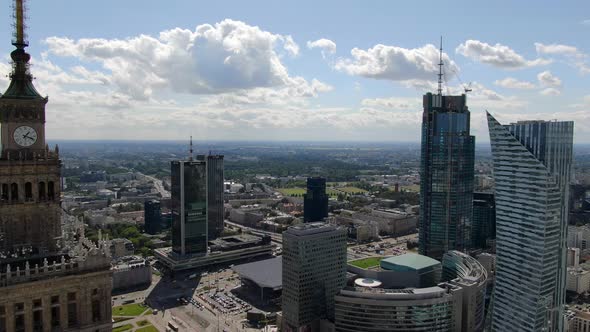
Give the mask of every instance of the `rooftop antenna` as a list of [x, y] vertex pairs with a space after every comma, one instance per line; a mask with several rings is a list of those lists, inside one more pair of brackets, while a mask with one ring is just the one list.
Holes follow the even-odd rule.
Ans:
[[26, 0], [14, 0], [13, 5], [14, 12], [13, 13], [13, 17], [14, 21], [13, 25], [15, 29], [13, 34], [14, 40], [13, 38], [12, 44], [19, 49], [23, 49], [28, 46], [28, 42], [26, 39], [26, 27], [25, 23], [26, 13]]
[[193, 146], [192, 135], [190, 136], [189, 151], [189, 161], [193, 161]]
[[442, 35], [440, 38], [439, 61], [439, 65], [438, 82], [438, 95], [441, 96], [442, 96], [442, 92], [443, 74], [443, 64], [444, 66], [443, 60], [443, 56], [442, 39]]

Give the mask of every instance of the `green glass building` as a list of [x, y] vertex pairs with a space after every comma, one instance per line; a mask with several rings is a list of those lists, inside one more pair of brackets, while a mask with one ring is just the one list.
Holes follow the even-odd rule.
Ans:
[[203, 161], [197, 161], [190, 160], [186, 161], [172, 161], [171, 166], [171, 208], [173, 216], [172, 235], [172, 247], [174, 252], [180, 255], [203, 254], [207, 253], [208, 234], [207, 201], [206, 163]]
[[423, 113], [420, 174], [421, 178], [420, 193], [419, 248], [421, 254], [440, 260], [445, 252], [452, 250], [463, 250], [470, 246], [470, 241], [474, 179], [474, 155], [475, 137], [470, 135], [470, 114], [466, 102], [466, 95], [454, 96], [435, 95], [428, 92], [423, 98], [424, 113]]

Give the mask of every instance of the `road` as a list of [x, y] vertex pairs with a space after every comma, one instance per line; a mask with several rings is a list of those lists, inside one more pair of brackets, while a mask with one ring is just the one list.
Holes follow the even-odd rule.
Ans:
[[254, 234], [263, 235], [268, 235], [271, 237], [271, 241], [282, 245], [282, 235], [280, 234], [275, 233], [246, 226], [225, 220], [225, 224], [242, 229], [242, 231], [248, 231]]
[[166, 199], [171, 197], [171, 193], [164, 188], [163, 181], [156, 178], [152, 176], [149, 176], [144, 174], [145, 178], [150, 181], [152, 181], [156, 189], [163, 199]]

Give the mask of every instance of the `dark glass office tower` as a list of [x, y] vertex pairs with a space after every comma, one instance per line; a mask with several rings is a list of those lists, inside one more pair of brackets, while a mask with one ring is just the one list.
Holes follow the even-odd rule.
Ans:
[[421, 178], [420, 193], [419, 248], [421, 254], [440, 260], [445, 252], [452, 250], [463, 250], [470, 245], [474, 175], [474, 153], [475, 137], [470, 135], [470, 113], [466, 104], [466, 95], [454, 96], [435, 95], [428, 92], [423, 98], [424, 107], [422, 129], [421, 160], [420, 174]]
[[161, 231], [162, 218], [161, 213], [160, 202], [156, 200], [151, 200], [144, 202], [144, 224], [145, 232], [153, 235]]
[[171, 208], [173, 216], [172, 235], [172, 243], [173, 251], [180, 255], [197, 254], [206, 254], [208, 241], [207, 232], [207, 200], [206, 163], [202, 161], [190, 161], [172, 161], [171, 166]]
[[487, 240], [495, 239], [496, 235], [496, 218], [494, 193], [473, 193], [473, 217], [472, 222], [471, 245], [472, 248], [478, 248], [485, 249], [487, 246]]
[[224, 155], [213, 155], [198, 155], [196, 159], [207, 162], [207, 196], [208, 204], [208, 235], [210, 240], [214, 239], [220, 236], [223, 231], [224, 225]]
[[328, 196], [326, 193], [326, 179], [319, 177], [311, 177], [307, 179], [307, 192], [304, 196], [304, 222], [314, 222], [321, 221], [328, 216]]

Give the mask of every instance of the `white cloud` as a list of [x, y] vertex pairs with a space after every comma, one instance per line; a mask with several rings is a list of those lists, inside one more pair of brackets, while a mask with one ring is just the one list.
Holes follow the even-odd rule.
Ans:
[[557, 96], [561, 94], [561, 93], [558, 89], [552, 88], [547, 88], [540, 91], [540, 94], [547, 96]]
[[361, 100], [361, 105], [368, 107], [374, 107], [383, 108], [391, 110], [413, 111], [417, 111], [422, 109], [422, 101], [420, 97], [411, 98], [393, 97], [388, 98], [369, 98]]
[[531, 89], [535, 88], [535, 84], [532, 83], [527, 81], [521, 81], [517, 79], [510, 77], [508, 77], [501, 80], [497, 80], [493, 83], [501, 87], [512, 89]]
[[533, 60], [528, 60], [507, 46], [498, 43], [494, 45], [492, 45], [476, 40], [468, 40], [456, 47], [456, 52], [468, 58], [497, 67], [507, 69], [513, 69], [536, 66], [545, 65], [551, 63], [551, 60], [540, 58]]
[[551, 44], [535, 43], [535, 47], [538, 54], [561, 54], [579, 56], [582, 54], [576, 47], [568, 45], [560, 44]]
[[550, 71], [543, 71], [537, 75], [537, 78], [539, 82], [542, 86], [549, 87], [560, 87], [562, 83], [560, 79], [552, 74]]
[[578, 69], [582, 75], [590, 74], [590, 65], [588, 64], [588, 60], [589, 56], [581, 51], [575, 46], [560, 44], [550, 44], [534, 43], [538, 54], [549, 54], [557, 56], [562, 56], [565, 62], [571, 66]]
[[[394, 46], [390, 46], [379, 44], [367, 50], [355, 48], [351, 50], [352, 59], [339, 59], [335, 65], [335, 69], [345, 72], [351, 75], [361, 76], [369, 78], [397, 81], [404, 83], [411, 86], [420, 86], [429, 81], [434, 81], [438, 72], [439, 54], [439, 50], [433, 45], [429, 44], [419, 48], [410, 49]], [[443, 54], [443, 60], [445, 64], [446, 77], [448, 82], [460, 68], [449, 58], [447, 54]]]
[[322, 56], [325, 58], [327, 53], [328, 54], [334, 54], [336, 51], [336, 44], [331, 40], [323, 38], [322, 38], [315, 41], [307, 41], [307, 47], [310, 49], [318, 48], [321, 49]]
[[[207, 24], [199, 25], [194, 31], [177, 28], [161, 32], [157, 38], [145, 34], [124, 40], [116, 39], [85, 39], [73, 40], [61, 37], [51, 37], [46, 39], [49, 54], [65, 57], [75, 57], [87, 62], [97, 62], [108, 72], [107, 80], [113, 84], [118, 92], [128, 95], [137, 100], [148, 100], [153, 97], [155, 91], [168, 88], [175, 92], [197, 94], [216, 94], [245, 89], [287, 87], [295, 91], [313, 89], [309, 82], [300, 77], [290, 76], [286, 68], [281, 61], [281, 52], [296, 56], [299, 52], [299, 47], [290, 36], [274, 34], [242, 22], [227, 19], [214, 25]], [[84, 74], [82, 69], [78, 69], [78, 74]]]
[[585, 25], [590, 26], [590, 19], [585, 19], [587, 20], [583, 20], [582, 22], [579, 22], [583, 25]]

